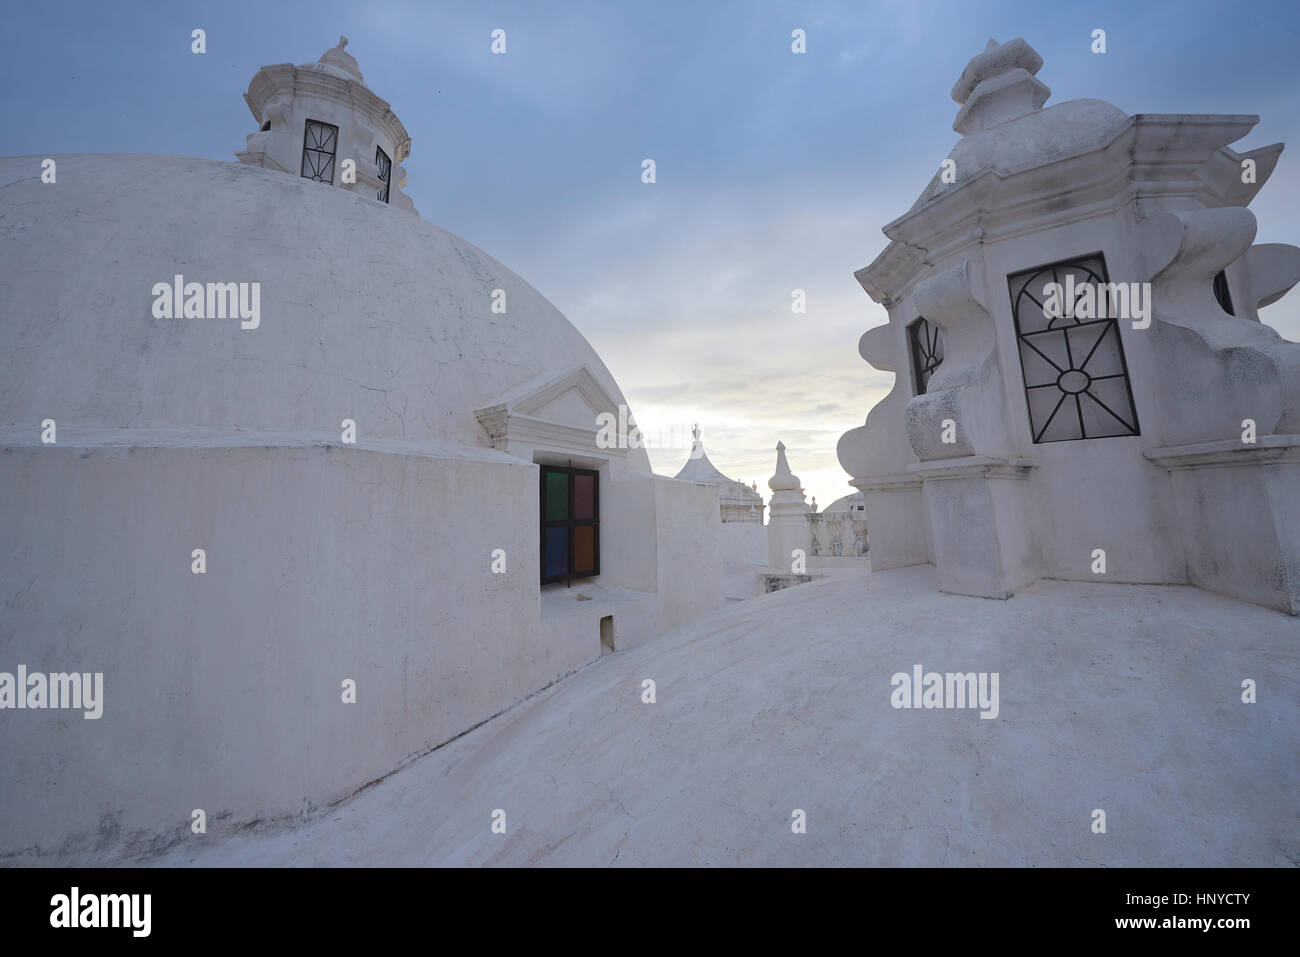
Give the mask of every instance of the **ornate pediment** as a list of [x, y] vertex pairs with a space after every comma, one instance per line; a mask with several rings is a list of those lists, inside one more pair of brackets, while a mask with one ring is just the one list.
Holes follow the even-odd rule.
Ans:
[[[598, 445], [597, 438], [601, 431], [601, 416], [612, 416], [615, 423], [626, 424], [628, 416], [625, 405], [610, 395], [584, 364], [560, 372], [537, 377], [501, 396], [494, 402], [475, 411], [476, 417], [487, 433], [494, 448], [531, 458], [531, 450], [539, 448], [580, 453], [599, 451], [602, 455], [627, 456], [627, 444], [617, 440]], [[616, 433], [625, 433], [627, 428], [618, 428]]]

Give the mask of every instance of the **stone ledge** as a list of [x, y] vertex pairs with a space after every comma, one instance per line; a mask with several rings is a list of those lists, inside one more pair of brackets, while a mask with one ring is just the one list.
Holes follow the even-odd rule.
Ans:
[[865, 493], [872, 492], [919, 490], [922, 484], [921, 480], [914, 475], [902, 474], [893, 474], [860, 479], [853, 479], [849, 484]]
[[1246, 467], [1286, 463], [1300, 463], [1300, 435], [1267, 435], [1258, 437], [1256, 443], [1247, 445], [1236, 439], [1152, 449], [1144, 452], [1144, 456], [1155, 465], [1170, 471], [1188, 469]]
[[908, 471], [926, 481], [937, 481], [973, 478], [1025, 480], [1037, 465], [1034, 461], [1022, 458], [1004, 459], [985, 456], [966, 456], [959, 458], [912, 464], [907, 467]]

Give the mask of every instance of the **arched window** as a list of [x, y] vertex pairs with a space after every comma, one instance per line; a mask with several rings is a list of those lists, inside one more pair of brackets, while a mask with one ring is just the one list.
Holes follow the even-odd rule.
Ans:
[[389, 202], [391, 176], [392, 163], [390, 157], [378, 146], [376, 150], [375, 162], [378, 172], [378, 176], [381, 186], [377, 192], [377, 199], [385, 204]]
[[943, 343], [940, 329], [922, 317], [917, 319], [908, 326], [909, 350], [911, 354], [915, 394], [920, 395], [926, 393], [929, 381], [933, 372], [943, 361]]
[[[1116, 315], [1117, 290], [1108, 281], [1104, 259], [1100, 253], [1023, 271], [1007, 277], [1033, 440], [1037, 443], [1136, 435], [1140, 434]], [[1062, 308], [1044, 310], [1044, 302], [1050, 299]], [[1091, 296], [1094, 309], [1077, 308]], [[1121, 302], [1128, 304], [1130, 288], [1125, 285]]]
[[306, 123], [305, 129], [301, 176], [332, 185], [338, 138], [338, 127], [309, 119]]
[[1230, 315], [1236, 316], [1235, 314], [1225, 271], [1220, 270], [1213, 279], [1213, 290], [1215, 297], [1223, 311]]

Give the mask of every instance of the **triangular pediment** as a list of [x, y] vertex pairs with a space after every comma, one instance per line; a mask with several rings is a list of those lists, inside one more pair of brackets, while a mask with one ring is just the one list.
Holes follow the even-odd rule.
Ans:
[[620, 402], [610, 395], [585, 365], [578, 365], [558, 372], [536, 377], [502, 395], [494, 402], [476, 410], [475, 414], [497, 447], [503, 447], [515, 438], [536, 437], [542, 431], [553, 440], [568, 438], [564, 444], [577, 448], [595, 448], [595, 435], [600, 427], [598, 416], [607, 413], [620, 420]]

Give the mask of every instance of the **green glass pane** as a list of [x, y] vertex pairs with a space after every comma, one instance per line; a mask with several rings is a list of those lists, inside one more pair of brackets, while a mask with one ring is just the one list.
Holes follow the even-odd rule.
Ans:
[[568, 519], [569, 484], [569, 477], [566, 473], [556, 472], [547, 472], [546, 476], [545, 491], [546, 521], [559, 521]]

